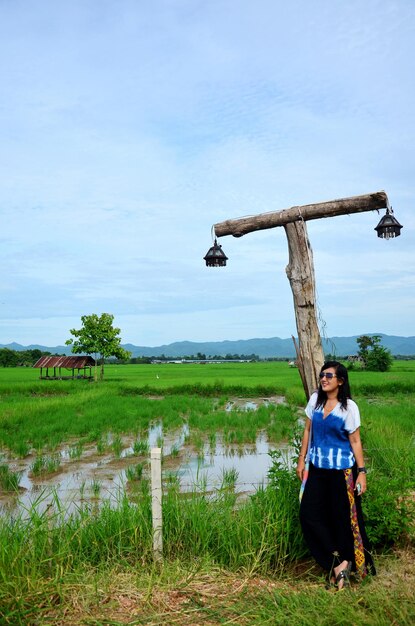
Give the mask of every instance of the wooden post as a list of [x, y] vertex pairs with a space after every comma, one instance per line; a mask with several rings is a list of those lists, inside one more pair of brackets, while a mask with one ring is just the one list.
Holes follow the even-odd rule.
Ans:
[[315, 280], [311, 246], [308, 239], [306, 225], [304, 220], [284, 225], [288, 241], [289, 255], [289, 263], [285, 270], [292, 289], [299, 345], [294, 344], [296, 349], [298, 366], [304, 389], [308, 400], [312, 393], [318, 386], [318, 374], [324, 362], [324, 354], [317, 320], [315, 304]]
[[162, 492], [161, 469], [161, 448], [151, 448], [151, 483], [152, 505], [153, 548], [154, 561], [161, 561], [162, 559], [163, 546], [162, 529]]
[[305, 221], [355, 213], [377, 210], [390, 206], [387, 195], [383, 190], [373, 193], [308, 205], [296, 206], [276, 212], [271, 212], [222, 222], [214, 225], [214, 232], [217, 237], [231, 235], [238, 237], [251, 232], [283, 226], [287, 236], [289, 252], [289, 262], [286, 271], [292, 289], [299, 344], [294, 340], [300, 374], [307, 399], [318, 386], [318, 374], [324, 361], [324, 356], [315, 308], [315, 279], [311, 248], [308, 239]]

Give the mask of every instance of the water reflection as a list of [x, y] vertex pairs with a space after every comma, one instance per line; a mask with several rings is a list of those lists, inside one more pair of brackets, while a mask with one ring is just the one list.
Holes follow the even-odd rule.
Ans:
[[[207, 437], [198, 436], [194, 447], [189, 445], [190, 429], [186, 422], [176, 432], [164, 432], [162, 421], [157, 421], [139, 438], [107, 434], [104, 441], [84, 446], [72, 442], [53, 454], [59, 455], [60, 467], [55, 473], [34, 477], [32, 471], [36, 456], [32, 455], [23, 460], [12, 461], [2, 458], [1, 463], [7, 463], [12, 471], [21, 472], [18, 495], [2, 492], [0, 496], [0, 512], [28, 512], [34, 505], [41, 513], [57, 502], [69, 513], [86, 503], [94, 503], [105, 500], [116, 504], [125, 493], [127, 484], [126, 471], [141, 463], [143, 467], [143, 476], [148, 478], [150, 449], [154, 447], [163, 447], [163, 475], [167, 483], [171, 474], [177, 476], [182, 491], [189, 491], [201, 484], [207, 492], [222, 487], [224, 477], [234, 476], [235, 491], [249, 493], [267, 482], [267, 474], [272, 462], [269, 452], [279, 447], [287, 451], [287, 463], [291, 463], [291, 452], [286, 445], [278, 446], [269, 442], [264, 432], [258, 433], [255, 443], [238, 445], [225, 443], [220, 433], [212, 433]], [[267, 398], [256, 401], [238, 399], [229, 402], [225, 410], [253, 410], [267, 403]]]
[[[253, 492], [258, 486], [267, 484], [267, 474], [272, 462], [269, 451], [278, 448], [270, 445], [265, 434], [261, 433], [258, 437], [254, 446], [225, 446], [221, 443], [217, 444], [213, 452], [209, 446], [205, 446], [202, 454], [190, 458], [187, 462], [182, 464], [177, 472], [182, 490], [187, 491], [191, 490], [195, 484], [202, 482], [208, 492], [221, 487], [223, 474], [232, 470], [237, 471], [238, 479], [234, 489], [238, 492]], [[282, 445], [277, 449], [285, 449], [289, 453], [288, 446]]]

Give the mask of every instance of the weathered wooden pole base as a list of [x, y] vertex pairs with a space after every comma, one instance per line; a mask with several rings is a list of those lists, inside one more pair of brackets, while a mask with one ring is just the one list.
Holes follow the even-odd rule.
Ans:
[[308, 238], [305, 221], [290, 222], [284, 226], [287, 237], [289, 253], [289, 263], [286, 270], [293, 294], [295, 314], [299, 343], [294, 342], [297, 354], [297, 362], [307, 400], [317, 388], [319, 380], [318, 374], [324, 362], [324, 354], [316, 315], [315, 292], [315, 281], [311, 247]]

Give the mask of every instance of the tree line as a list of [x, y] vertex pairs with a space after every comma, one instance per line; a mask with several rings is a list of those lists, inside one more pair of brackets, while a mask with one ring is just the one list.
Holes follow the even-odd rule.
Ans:
[[[243, 354], [209, 355], [199, 352], [195, 355], [176, 357], [166, 356], [132, 357], [130, 352], [121, 347], [120, 329], [113, 326], [114, 315], [104, 313], [99, 316], [95, 314], [81, 316], [82, 325], [81, 329], [71, 329], [70, 333], [74, 336], [66, 341], [66, 345], [72, 345], [72, 354], [83, 354], [94, 355], [96, 364], [94, 375], [96, 381], [98, 377], [97, 365], [100, 367], [100, 380], [104, 375], [104, 363], [135, 364], [145, 364], [155, 361], [170, 361], [175, 360], [186, 361], [228, 361], [232, 360], [249, 361], [290, 361], [285, 357], [279, 357], [261, 359], [257, 354]], [[374, 371], [386, 371], [390, 369], [393, 359], [392, 353], [381, 344], [381, 336], [377, 335], [369, 336], [363, 335], [357, 338], [359, 363], [352, 361], [348, 363], [349, 370], [358, 367]], [[37, 349], [17, 351], [6, 348], [0, 348], [0, 367], [33, 366], [40, 357], [51, 353]], [[326, 354], [326, 361], [336, 359], [336, 355]]]
[[4, 347], [0, 349], [0, 367], [31, 367], [43, 356], [50, 356], [52, 352], [42, 351], [39, 349], [29, 349], [21, 351], [17, 351]]
[[133, 357], [128, 360], [129, 363], [150, 363], [154, 361], [171, 361], [175, 360], [186, 361], [219, 361], [236, 360], [257, 361], [261, 360], [259, 356], [255, 354], [231, 354], [229, 353], [225, 355], [208, 355], [199, 352], [195, 355], [164, 355], [166, 354], [137, 357]]

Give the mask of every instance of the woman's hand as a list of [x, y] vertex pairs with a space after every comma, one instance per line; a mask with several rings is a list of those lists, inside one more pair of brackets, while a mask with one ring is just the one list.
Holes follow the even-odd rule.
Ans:
[[301, 482], [303, 479], [303, 474], [305, 467], [305, 461], [303, 456], [301, 454], [298, 460], [296, 471], [297, 476]]
[[[367, 489], [367, 485], [366, 474], [364, 473], [359, 473], [356, 480], [355, 485], [355, 489], [357, 493], [358, 496], [360, 496], [364, 493], [365, 493]], [[360, 489], [359, 491], [358, 485], [360, 485]]]

